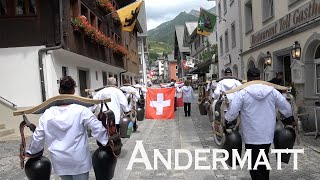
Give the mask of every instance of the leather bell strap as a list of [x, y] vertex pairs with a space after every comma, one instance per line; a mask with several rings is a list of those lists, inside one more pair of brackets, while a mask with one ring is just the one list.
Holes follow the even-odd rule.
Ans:
[[42, 152], [39, 154], [31, 155], [27, 155], [25, 149], [26, 151], [26, 141], [25, 136], [24, 129], [26, 126], [33, 132], [35, 131], [36, 127], [35, 125], [29, 122], [25, 114], [23, 114], [23, 121], [20, 123], [19, 128], [20, 133], [21, 137], [20, 152], [19, 156], [20, 158], [20, 165], [21, 169], [23, 169], [25, 164], [24, 163], [25, 157], [29, 157], [33, 158], [38, 156], [43, 154], [42, 153]]
[[[107, 145], [105, 146], [109, 146], [112, 150], [113, 155], [116, 157], [117, 157], [119, 156], [114, 153], [114, 151], [115, 151], [121, 148], [122, 147], [115, 147], [115, 146], [112, 139], [118, 135], [116, 134], [115, 134], [111, 136], [109, 130], [110, 129], [109, 124], [107, 118], [108, 118], [106, 113], [106, 119], [102, 120], [104, 119], [99, 119], [102, 123], [103, 125], [107, 130], [107, 135], [109, 140]], [[108, 111], [109, 110], [110, 110], [106, 102], [101, 102], [101, 106], [100, 111], [98, 115], [98, 117], [100, 117], [101, 118], [103, 113], [104, 113], [103, 110], [103, 105], [105, 105]]]

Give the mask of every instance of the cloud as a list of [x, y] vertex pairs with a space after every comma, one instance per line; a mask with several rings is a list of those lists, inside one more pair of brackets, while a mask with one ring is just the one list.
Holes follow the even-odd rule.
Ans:
[[171, 20], [179, 14], [179, 13], [184, 11], [188, 13], [189, 12], [193, 9], [200, 11], [200, 7], [206, 8], [204, 9], [209, 9], [215, 6], [215, 2], [214, 1], [202, 0], [145, 0], [146, 5], [147, 23], [148, 30], [152, 29], [164, 22]]

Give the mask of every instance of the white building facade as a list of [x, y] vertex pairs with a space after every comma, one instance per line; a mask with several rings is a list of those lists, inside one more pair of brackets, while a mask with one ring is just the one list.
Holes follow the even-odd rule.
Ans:
[[[241, 2], [242, 19], [243, 25], [242, 29], [243, 33], [243, 51], [242, 56], [245, 72], [251, 67], [257, 67], [261, 72], [261, 78], [267, 81], [275, 77], [276, 72], [283, 72], [284, 76], [284, 85], [289, 86], [294, 88], [297, 101], [299, 108], [299, 112], [305, 112], [310, 115], [307, 117], [301, 117], [304, 121], [304, 127], [310, 130], [314, 129], [315, 111], [315, 102], [319, 100], [320, 94], [320, 4], [320, 0], [280, 0], [282, 1], [270, 0], [266, 1], [262, 0], [249, 0]], [[301, 48], [301, 53], [296, 57], [292, 56], [293, 43], [299, 44]], [[266, 65], [265, 63], [266, 57], [271, 57], [271, 65]]]
[[241, 36], [242, 32], [241, 25], [242, 27], [241, 18], [240, 4], [241, 0], [216, 0], [217, 7], [217, 16], [218, 14], [217, 21], [217, 35], [219, 66], [219, 77], [223, 77], [224, 71], [227, 67], [231, 68], [233, 72], [233, 76], [241, 78], [244, 76], [241, 70], [243, 66], [241, 62], [240, 52], [242, 51], [242, 47]]

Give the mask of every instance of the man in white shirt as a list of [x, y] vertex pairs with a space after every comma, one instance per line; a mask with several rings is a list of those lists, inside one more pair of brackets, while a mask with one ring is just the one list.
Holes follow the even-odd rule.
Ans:
[[[140, 97], [139, 95], [139, 91], [134, 87], [130, 84], [130, 80], [125, 78], [123, 86], [121, 87], [120, 88], [121, 91], [124, 92], [125, 95], [127, 100], [128, 100], [128, 105], [129, 105], [131, 110], [135, 110], [137, 105], [137, 103]], [[135, 120], [133, 126], [135, 132], [137, 129], [137, 125]], [[129, 97], [132, 96], [132, 98]]]
[[[228, 110], [224, 117], [227, 122], [227, 125], [239, 115], [239, 111], [241, 112], [240, 119], [240, 127], [243, 141], [244, 141], [246, 149], [252, 149], [252, 165], [255, 165], [259, 153], [259, 149], [263, 149], [268, 157], [269, 150], [270, 146], [273, 141], [276, 123], [276, 108], [281, 112], [289, 123], [293, 121], [291, 105], [282, 94], [281, 94], [274, 88], [270, 86], [259, 84], [253, 84], [239, 91], [235, 94]], [[267, 166], [259, 165], [257, 170], [250, 170], [251, 178], [254, 180], [269, 180], [269, 170], [266, 169]], [[248, 81], [260, 80], [260, 71], [256, 68], [250, 68], [247, 73]]]
[[[221, 93], [228, 91], [242, 85], [240, 81], [234, 78], [232, 78], [232, 72], [230, 68], [228, 67], [225, 71], [225, 78], [218, 82], [213, 94], [212, 95], [214, 99], [219, 99]], [[232, 100], [233, 94], [228, 94], [227, 97], [230, 100]]]
[[[104, 146], [108, 143], [107, 131], [102, 124], [90, 110], [83, 106], [75, 104], [69, 104], [71, 105], [54, 106], [46, 110], [40, 118], [39, 125], [34, 132], [32, 138], [31, 143], [27, 152], [29, 154], [35, 154], [40, 152], [44, 147], [45, 141], [51, 157], [53, 168], [56, 174], [60, 176], [62, 180], [77, 179], [87, 180], [89, 178], [89, 174], [92, 164], [91, 155], [89, 150], [88, 139], [86, 128], [88, 126], [91, 130], [91, 135]], [[65, 76], [60, 82], [59, 94], [74, 94], [76, 85], [75, 81], [69, 76]]]
[[[124, 94], [121, 90], [116, 87], [117, 83], [115, 78], [113, 77], [111, 77], [107, 79], [108, 86], [101, 90], [97, 92], [97, 94], [92, 98], [95, 99], [102, 99], [111, 98], [111, 102], [108, 102], [107, 104], [111, 111], [112, 110], [114, 112], [116, 124], [118, 132], [120, 132], [120, 126], [121, 110], [126, 113], [129, 113], [131, 109], [130, 108], [128, 104], [128, 102]], [[103, 107], [103, 111], [107, 111], [106, 107], [104, 105]], [[98, 106], [94, 106], [93, 109], [94, 109]]]

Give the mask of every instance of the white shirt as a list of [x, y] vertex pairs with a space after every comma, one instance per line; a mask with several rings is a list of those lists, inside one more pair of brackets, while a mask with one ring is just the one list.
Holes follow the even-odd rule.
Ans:
[[230, 107], [225, 115], [225, 119], [229, 122], [235, 120], [239, 113], [239, 111], [241, 112], [240, 119], [240, 128], [242, 132], [242, 138], [246, 144], [268, 144], [273, 142], [274, 134], [276, 123], [276, 109], [278, 109], [286, 118], [292, 116], [292, 111], [290, 103], [286, 99], [282, 94], [272, 87], [264, 85], [259, 84], [255, 84], [247, 87], [241, 90], [235, 94], [231, 103]]
[[[217, 84], [217, 86], [212, 95], [214, 99], [218, 99], [221, 93], [224, 92], [228, 91], [242, 85], [238, 80], [234, 79], [224, 79], [220, 81]], [[233, 95], [234, 93], [230, 94], [227, 94], [227, 98], [231, 101], [233, 97]]]
[[209, 83], [208, 84], [206, 90], [207, 91], [209, 91], [209, 96], [212, 96], [213, 91], [216, 89], [217, 85], [217, 83], [212, 81]]
[[133, 101], [136, 102], [137, 102], [140, 97], [139, 95], [139, 91], [135, 88], [129, 85], [127, 86], [123, 86], [119, 89], [125, 92], [125, 95], [128, 100], [129, 96], [133, 94]]
[[40, 152], [44, 147], [44, 142], [46, 142], [54, 170], [57, 175], [75, 175], [85, 173], [91, 169], [92, 163], [90, 151], [89, 152], [88, 137], [86, 127], [87, 126], [92, 130], [91, 134], [103, 145], [106, 145], [108, 141], [107, 130], [103, 127], [101, 122], [97, 120], [96, 116], [87, 108], [83, 106], [75, 104], [73, 104], [66, 106], [54, 106], [46, 110], [40, 118], [38, 126], [33, 134], [31, 143], [27, 152], [30, 154], [34, 154]]
[[140, 94], [140, 89], [141, 91], [144, 96], [145, 99], [146, 97], [147, 89], [141, 85], [140, 84], [137, 84], [133, 85], [138, 91]]
[[[128, 102], [124, 94], [120, 89], [113, 87], [107, 87], [97, 92], [97, 94], [92, 98], [95, 99], [104, 99], [111, 98], [111, 102], [108, 102], [107, 104], [110, 109], [114, 112], [116, 124], [120, 124], [121, 109], [125, 112], [131, 111], [130, 110], [130, 106], [129, 108]], [[107, 110], [105, 106], [103, 106], [103, 111], [105, 111]], [[95, 105], [94, 109], [96, 107]]]

